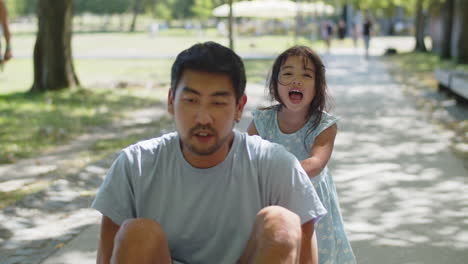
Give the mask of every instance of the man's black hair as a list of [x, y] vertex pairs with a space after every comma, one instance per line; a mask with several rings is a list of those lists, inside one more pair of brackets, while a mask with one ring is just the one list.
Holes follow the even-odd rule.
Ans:
[[205, 72], [227, 74], [230, 78], [235, 89], [236, 101], [237, 103], [244, 93], [246, 84], [246, 78], [244, 65], [240, 57], [235, 52], [230, 49], [215, 42], [209, 41], [210, 42], [198, 43], [183, 51], [178, 55], [172, 67], [171, 74], [171, 89], [174, 94], [177, 86], [183, 73], [186, 69]]

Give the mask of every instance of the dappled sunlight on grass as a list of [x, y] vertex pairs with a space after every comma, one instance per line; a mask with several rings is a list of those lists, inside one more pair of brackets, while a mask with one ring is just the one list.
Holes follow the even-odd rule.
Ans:
[[159, 100], [133, 96], [123, 90], [104, 90], [94, 91], [82, 89], [73, 89], [56, 92], [51, 92], [42, 94], [20, 93], [5, 95], [0, 95], [0, 121], [2, 128], [0, 135], [0, 162], [11, 162], [18, 158], [29, 157], [36, 154], [46, 147], [58, 144], [80, 133], [88, 132], [91, 128], [108, 124], [115, 118], [122, 114], [125, 109], [129, 110], [149, 106], [154, 106]]
[[391, 72], [404, 82], [411, 82], [417, 85], [425, 85], [436, 89], [437, 85], [434, 75], [434, 70], [438, 68], [445, 69], [461, 69], [468, 71], [468, 65], [460, 64], [456, 65], [449, 60], [441, 60], [436, 54], [430, 53], [410, 52], [412, 53], [404, 53], [388, 57], [387, 59], [398, 66], [391, 69]]

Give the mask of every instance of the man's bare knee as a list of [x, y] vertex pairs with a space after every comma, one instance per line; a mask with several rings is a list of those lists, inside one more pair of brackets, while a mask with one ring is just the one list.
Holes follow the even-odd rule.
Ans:
[[282, 255], [297, 251], [300, 247], [302, 235], [300, 220], [299, 216], [292, 212], [280, 206], [272, 206], [261, 209], [257, 216], [257, 221], [258, 227], [256, 236], [258, 240], [260, 248], [273, 250]]
[[160, 240], [165, 240], [164, 232], [161, 226], [156, 222], [150, 219], [144, 218], [136, 218], [124, 221], [115, 237], [115, 242], [119, 242], [123, 240], [142, 240], [142, 242], [148, 242], [152, 244], [156, 243]]
[[156, 222], [150, 219], [140, 218], [128, 219], [122, 224], [114, 239], [114, 248], [112, 260], [112, 263], [127, 263], [124, 261], [115, 261], [120, 260], [134, 259], [138, 256], [145, 260], [164, 259], [169, 258], [169, 251], [167, 241], [162, 227]]

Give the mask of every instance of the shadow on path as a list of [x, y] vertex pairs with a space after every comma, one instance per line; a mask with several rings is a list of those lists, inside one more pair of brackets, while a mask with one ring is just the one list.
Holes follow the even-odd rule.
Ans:
[[342, 117], [330, 167], [333, 173], [338, 190], [344, 218], [353, 247], [359, 263], [426, 263], [465, 263], [468, 257], [468, 173], [465, 160], [454, 155], [449, 149], [451, 133], [440, 129], [432, 123], [428, 114], [417, 109], [413, 101], [404, 94], [401, 85], [395, 83], [387, 73], [384, 65], [376, 60], [366, 61], [352, 55], [343, 55], [326, 59], [328, 69], [327, 76], [336, 104], [335, 113]]

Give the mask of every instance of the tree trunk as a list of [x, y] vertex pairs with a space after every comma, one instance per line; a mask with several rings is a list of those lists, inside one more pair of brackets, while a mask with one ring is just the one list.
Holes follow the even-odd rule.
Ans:
[[416, 7], [416, 13], [415, 28], [416, 26], [415, 35], [416, 40], [415, 51], [427, 52], [427, 49], [424, 42], [425, 32], [425, 16], [423, 8], [423, 0], [417, 0]]
[[134, 0], [133, 13], [132, 21], [130, 27], [129, 31], [131, 32], [135, 32], [136, 27], [136, 23], [138, 15], [141, 11], [142, 5], [142, 0]]
[[455, 0], [453, 22], [451, 44], [452, 47], [451, 52], [451, 57], [455, 63], [459, 63], [468, 64], [468, 16], [466, 15], [466, 11], [468, 7], [468, 1], [464, 0]]
[[432, 43], [431, 46], [431, 51], [439, 55], [440, 57], [441, 52], [441, 48], [444, 35], [442, 31], [443, 24], [442, 11], [442, 3], [437, 2], [433, 4], [432, 3], [430, 8], [429, 9], [428, 21], [429, 29], [429, 34], [431, 38]]
[[125, 14], [121, 13], [123, 14], [120, 14], [119, 27], [119, 31], [124, 31], [125, 19]]
[[78, 79], [75, 73], [72, 57], [71, 45], [72, 27], [72, 0], [38, 0], [38, 30], [37, 37], [34, 49], [34, 82], [32, 86], [31, 91], [41, 92], [51, 90], [57, 90], [77, 85], [79, 85]]
[[450, 58], [451, 50], [451, 46], [452, 28], [453, 24], [454, 6], [454, 0], [446, 0], [442, 5], [441, 9], [442, 21], [442, 27], [441, 31], [442, 35], [440, 49], [440, 57], [443, 59], [448, 59]]
[[233, 50], [234, 50], [234, 46], [233, 31], [233, 19], [234, 21], [233, 12], [233, 0], [229, 0], [228, 5], [229, 3], [229, 9], [228, 26], [229, 48]]

